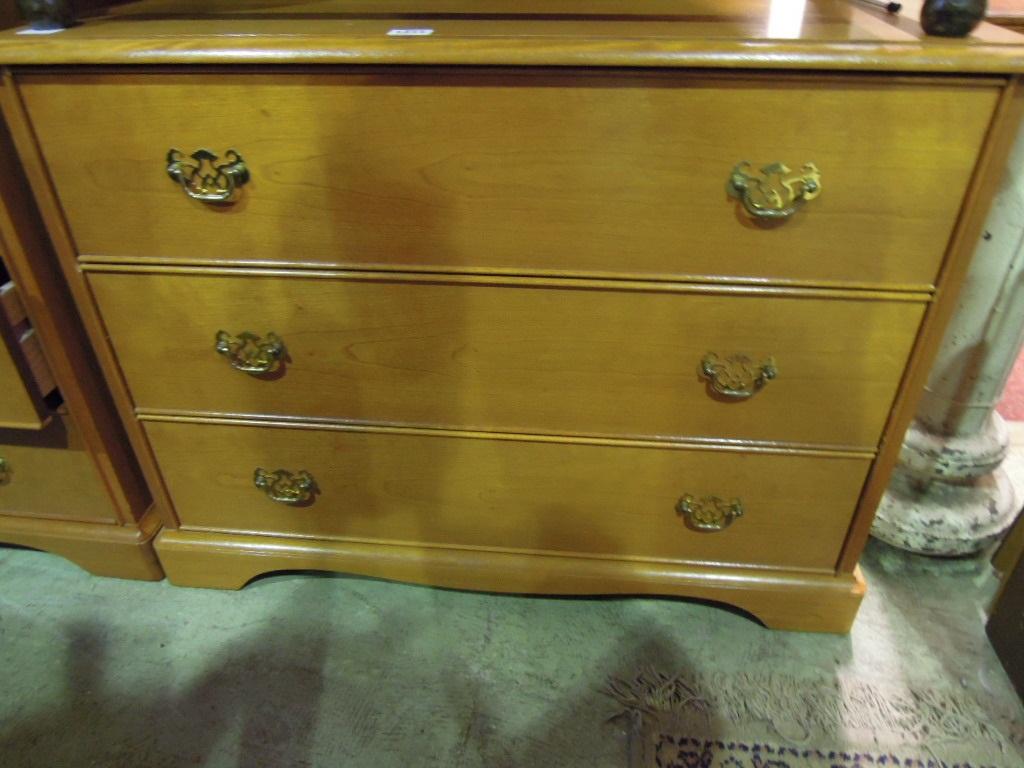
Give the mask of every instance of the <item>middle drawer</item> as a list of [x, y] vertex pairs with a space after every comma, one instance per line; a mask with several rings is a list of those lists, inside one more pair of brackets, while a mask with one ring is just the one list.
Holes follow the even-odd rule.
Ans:
[[[757, 293], [730, 295], [686, 292], [666, 286], [587, 285], [588, 290], [528, 282], [502, 285], [457, 281], [405, 282], [380, 276], [305, 277], [95, 272], [89, 279], [138, 410], [289, 416], [514, 432], [631, 436], [688, 436], [875, 447], [884, 425], [925, 307], [922, 303]], [[271, 372], [255, 375], [238, 370], [260, 356], [258, 346], [277, 336], [284, 351]], [[239, 349], [243, 331], [260, 337]]]

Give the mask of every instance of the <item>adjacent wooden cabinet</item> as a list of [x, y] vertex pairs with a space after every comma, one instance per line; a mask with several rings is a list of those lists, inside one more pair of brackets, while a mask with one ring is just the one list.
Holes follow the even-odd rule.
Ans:
[[458, 588], [568, 594], [620, 593], [689, 596], [732, 603], [777, 628], [848, 630], [865, 589], [856, 564], [1024, 109], [1024, 37], [985, 25], [969, 40], [926, 39], [911, 17], [888, 15], [863, 3], [675, 0], [515, 3], [336, 0], [148, 0], [46, 37], [0, 36], [0, 103], [64, 274], [165, 525], [155, 545], [171, 582], [236, 589], [258, 574], [281, 569], [328, 569]]
[[0, 408], [0, 542], [32, 547], [62, 555], [95, 574], [141, 579], [163, 579], [151, 542], [160, 524], [136, 461], [41, 222], [27, 193], [28, 185], [7, 131], [0, 129], [0, 254], [3, 282], [0, 288], [0, 382], [4, 394]]

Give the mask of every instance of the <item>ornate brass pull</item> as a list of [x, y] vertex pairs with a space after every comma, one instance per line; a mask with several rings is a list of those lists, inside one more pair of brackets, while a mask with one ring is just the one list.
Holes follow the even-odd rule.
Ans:
[[286, 504], [297, 504], [310, 500], [316, 488], [315, 479], [305, 470], [295, 473], [285, 470], [269, 471], [258, 467], [254, 473], [254, 483], [255, 487], [265, 492], [271, 500]]
[[716, 392], [729, 398], [742, 399], [752, 397], [770, 380], [774, 379], [778, 373], [774, 360], [770, 357], [760, 364], [756, 364], [749, 358], [743, 355], [735, 355], [722, 359], [717, 354], [708, 352], [701, 362], [701, 372], [709, 381], [711, 388]]
[[11, 468], [6, 459], [0, 457], [0, 485], [6, 485], [10, 483], [12, 479], [11, 474], [12, 476]]
[[707, 532], [714, 532], [723, 530], [731, 525], [733, 521], [744, 514], [742, 503], [738, 498], [727, 501], [715, 496], [710, 496], [699, 498], [686, 494], [678, 501], [676, 510], [684, 519], [687, 525], [695, 530]]
[[254, 375], [264, 374], [276, 370], [285, 353], [284, 345], [280, 338], [273, 332], [268, 333], [265, 338], [249, 332], [243, 332], [236, 336], [222, 330], [216, 333], [215, 348], [217, 353], [227, 358], [233, 368]]
[[241, 156], [234, 150], [227, 151], [223, 162], [217, 163], [218, 155], [201, 148], [188, 157], [178, 150], [172, 148], [167, 155], [167, 172], [171, 179], [179, 183], [184, 191], [190, 198], [206, 203], [216, 204], [232, 202], [238, 189], [249, 181], [249, 171]]
[[731, 195], [742, 200], [745, 209], [753, 217], [764, 220], [776, 220], [789, 218], [808, 201], [817, 197], [821, 191], [820, 172], [813, 162], [803, 165], [798, 174], [793, 174], [787, 166], [780, 162], [769, 164], [761, 169], [761, 178], [747, 173], [752, 165], [744, 160], [735, 166], [730, 177], [728, 190]]

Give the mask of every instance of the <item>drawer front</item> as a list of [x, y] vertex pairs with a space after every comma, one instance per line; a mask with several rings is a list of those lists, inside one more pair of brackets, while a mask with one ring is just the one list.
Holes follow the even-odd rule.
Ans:
[[[924, 308], [919, 303], [599, 290], [325, 279], [92, 273], [89, 280], [138, 409], [297, 416], [502, 431], [643, 436], [674, 435], [876, 446], [893, 399]], [[720, 396], [700, 368], [709, 351], [722, 358], [744, 354], [757, 364], [773, 362], [776, 374], [747, 400]], [[269, 375], [257, 376], [234, 369], [246, 356], [226, 357], [215, 352], [215, 339], [221, 329], [236, 337], [242, 332], [277, 335], [287, 354]]]
[[[736, 77], [679, 73], [448, 73], [391, 70], [365, 73], [156, 75], [147, 74], [23, 75], [22, 93], [80, 253], [94, 256], [188, 260], [294, 263], [724, 277], [925, 285], [933, 282], [995, 105], [997, 88], [956, 82], [830, 78]], [[821, 194], [780, 226], [759, 227], [725, 191], [735, 165], [750, 160], [753, 171], [776, 161], [797, 169], [812, 161], [821, 171]], [[190, 200], [166, 170], [169, 149], [190, 154], [205, 147], [225, 162], [228, 150], [238, 150], [250, 175], [231, 206]]]
[[49, 415], [42, 399], [56, 387], [44, 356], [40, 342], [29, 321], [17, 287], [9, 278], [6, 264], [0, 261], [0, 389], [3, 393], [0, 403], [0, 428], [40, 430], [49, 422]]
[[[0, 428], [9, 428], [35, 430], [43, 428], [47, 419], [40, 394], [34, 385], [29, 383], [31, 375], [27, 362], [20, 364], [13, 356], [34, 350], [40, 352], [37, 340], [33, 335], [26, 340], [30, 348], [23, 347], [14, 338], [14, 332], [7, 328], [0, 330], [0, 390], [4, 394], [0, 401]], [[18, 344], [13, 351], [10, 346], [15, 344]]]
[[56, 416], [42, 432], [22, 432], [0, 428], [0, 515], [8, 515], [72, 520], [88, 522], [116, 522], [115, 511], [101, 478], [88, 453], [80, 443], [69, 420]]
[[[158, 422], [147, 422], [146, 428], [183, 527], [444, 545], [570, 552], [697, 561], [833, 569], [870, 462], [859, 458], [827, 458], [600, 445], [510, 441], [440, 436]], [[698, 532], [687, 527], [676, 508], [680, 498], [689, 493], [698, 499], [713, 495], [729, 502], [738, 497], [744, 513], [721, 532]], [[318, 488], [311, 501], [297, 507], [272, 499], [254, 484], [255, 469], [309, 473]]]

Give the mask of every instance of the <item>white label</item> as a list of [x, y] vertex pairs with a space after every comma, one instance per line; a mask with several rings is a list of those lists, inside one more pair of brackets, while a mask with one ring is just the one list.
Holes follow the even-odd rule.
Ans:
[[388, 31], [387, 36], [428, 36], [433, 34], [435, 30], [428, 28], [395, 28]]

